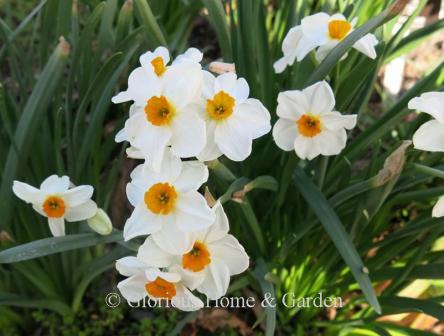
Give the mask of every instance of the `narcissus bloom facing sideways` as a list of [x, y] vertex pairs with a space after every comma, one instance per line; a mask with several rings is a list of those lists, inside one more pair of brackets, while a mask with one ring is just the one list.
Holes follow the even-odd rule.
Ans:
[[273, 129], [273, 137], [278, 147], [286, 151], [295, 150], [296, 154], [302, 159], [306, 159], [310, 160], [320, 155], [330, 156], [339, 154], [346, 144], [347, 137], [345, 129], [351, 129], [355, 127], [357, 119], [357, 115], [343, 115], [333, 110], [335, 103], [335, 99], [332, 91], [327, 82], [323, 81], [315, 84], [302, 90], [296, 90], [281, 92], [278, 96], [278, 101], [277, 114], [279, 118]]
[[270, 131], [270, 114], [260, 101], [249, 97], [249, 87], [245, 79], [239, 78], [233, 73], [225, 73], [215, 78], [210, 72], [203, 71], [204, 75], [203, 102], [200, 106], [201, 116], [206, 122], [206, 135], [207, 133], [206, 145], [203, 151], [199, 154], [198, 158], [203, 161], [214, 160], [223, 154], [233, 161], [241, 161], [245, 159], [250, 155], [252, 148], [252, 141]]
[[48, 218], [49, 227], [53, 236], [65, 236], [65, 219], [70, 222], [80, 221], [88, 219], [94, 216], [97, 211], [97, 206], [95, 202], [91, 200], [93, 192], [93, 187], [88, 185], [77, 186], [70, 189], [70, 181], [68, 176], [59, 177], [56, 175], [51, 175], [42, 182], [39, 189], [25, 183], [18, 181], [13, 181], [13, 192], [21, 199], [26, 202], [31, 204], [36, 211], [42, 215]]
[[120, 274], [129, 277], [118, 283], [117, 287], [125, 299], [131, 302], [137, 302], [143, 299], [147, 296], [152, 300], [159, 301], [167, 301], [172, 306], [185, 311], [192, 311], [197, 310], [203, 307], [203, 302], [191, 293], [190, 289], [194, 290], [195, 286], [193, 278], [185, 277], [178, 266], [172, 267], [167, 271], [162, 271], [156, 268], [150, 267], [138, 258], [129, 256], [119, 259], [116, 263], [116, 267]]
[[[318, 61], [322, 61], [332, 49], [352, 32], [355, 24], [355, 20], [350, 22], [341, 14], [335, 14], [331, 16], [321, 12], [302, 19], [301, 24], [290, 29], [283, 41], [282, 49], [283, 53], [283, 57], [274, 64], [275, 73], [280, 73], [284, 71], [287, 66], [292, 66], [295, 60], [302, 61], [308, 53], [317, 48], [316, 53], [316, 57]], [[353, 48], [373, 59], [377, 57], [375, 47], [379, 42], [373, 34], [367, 34], [354, 44]]]
[[127, 185], [127, 195], [130, 202], [135, 208], [132, 214], [125, 224], [124, 231], [125, 241], [139, 236], [152, 234], [153, 239], [164, 249], [173, 253], [180, 254], [191, 249], [193, 241], [190, 233], [205, 229], [214, 222], [215, 216], [202, 195], [198, 192], [198, 188], [208, 180], [208, 168], [202, 163], [195, 161], [182, 162], [167, 149], [159, 173], [144, 165], [138, 165], [131, 174], [132, 181]]
[[419, 97], [416, 97], [409, 101], [408, 108], [418, 110], [426, 113], [433, 117], [434, 119], [427, 122], [420, 126], [413, 136], [413, 144], [416, 149], [433, 152], [444, 152], [444, 92], [428, 92], [423, 94]]
[[200, 93], [202, 85], [202, 76], [201, 65], [183, 56], [180, 62], [172, 65], [158, 76], [152, 68], [140, 67], [134, 70], [129, 77], [128, 90], [113, 98], [113, 102], [134, 101], [132, 114], [125, 124], [125, 130], [116, 140], [128, 140], [137, 156], [143, 155], [149, 165], [153, 166], [156, 171], [159, 169], [164, 151], [167, 146], [171, 146], [172, 152], [180, 158], [185, 158], [197, 156], [205, 145], [205, 123], [198, 115], [193, 106]]
[[229, 225], [227, 217], [220, 203], [216, 203], [213, 209], [216, 215], [215, 221], [208, 229], [197, 232], [193, 234], [193, 244], [191, 249], [181, 254], [171, 254], [164, 250], [162, 245], [157, 244], [151, 237], [148, 237], [145, 242], [139, 249], [137, 258], [154, 267], [158, 267], [162, 268], [174, 265], [180, 265], [183, 273], [187, 278], [193, 278], [196, 285], [196, 289], [207, 296], [210, 300], [216, 300], [225, 295], [228, 288], [231, 276], [239, 274], [243, 272], [248, 268], [249, 262], [249, 258], [245, 251], [236, 238], [228, 233], [229, 229]]

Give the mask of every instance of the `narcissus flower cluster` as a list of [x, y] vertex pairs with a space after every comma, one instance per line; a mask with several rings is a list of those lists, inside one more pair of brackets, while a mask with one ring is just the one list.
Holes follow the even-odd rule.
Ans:
[[118, 287], [124, 297], [130, 301], [139, 301], [147, 296], [151, 299], [165, 301], [182, 310], [195, 310], [203, 307], [203, 303], [192, 291], [196, 291], [215, 301], [226, 293], [231, 276], [244, 272], [248, 268], [249, 258], [237, 239], [228, 233], [230, 225], [220, 202], [210, 207], [199, 190], [208, 179], [209, 173], [205, 161], [214, 160], [223, 155], [234, 161], [244, 161], [251, 153], [253, 140], [271, 131], [270, 114], [260, 101], [249, 97], [249, 87], [245, 79], [239, 78], [233, 73], [227, 73], [217, 77], [201, 68], [202, 53], [196, 49], [191, 48], [171, 62], [167, 48], [159, 47], [153, 52], [147, 52], [140, 57], [140, 67], [133, 70], [128, 79], [128, 89], [112, 98], [114, 103], [132, 101], [126, 126], [116, 135], [116, 142], [127, 141], [131, 144], [126, 153], [131, 157], [145, 160], [131, 172], [131, 180], [127, 187], [127, 196], [134, 209], [124, 226], [124, 239], [129, 240], [138, 237], [144, 237], [145, 241], [139, 248], [137, 256], [124, 257], [116, 262], [116, 269], [128, 279], [119, 282]]

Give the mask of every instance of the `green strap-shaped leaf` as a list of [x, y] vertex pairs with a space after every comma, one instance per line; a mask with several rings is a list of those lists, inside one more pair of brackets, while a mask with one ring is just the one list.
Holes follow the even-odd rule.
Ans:
[[232, 56], [231, 41], [228, 28], [227, 22], [226, 15], [222, 2], [219, 0], [203, 0], [203, 2], [208, 11], [209, 20], [211, 24], [214, 28], [218, 39], [224, 61], [228, 62], [232, 60]]
[[62, 315], [69, 315], [73, 313], [69, 306], [60, 301], [54, 300], [33, 300], [26, 297], [22, 297], [15, 294], [7, 293], [0, 293], [0, 305], [12, 306], [21, 307], [32, 308], [47, 309], [52, 310]]
[[11, 212], [12, 186], [13, 181], [19, 173], [21, 167], [25, 166], [24, 163], [33, 141], [36, 135], [35, 132], [41, 121], [47, 111], [47, 107], [53, 97], [53, 93], [58, 87], [69, 52], [69, 46], [65, 40], [61, 39], [59, 45], [55, 50], [41, 73], [25, 106], [19, 120], [14, 137], [14, 145], [10, 147], [7, 157], [3, 172], [0, 193], [0, 212], [3, 220], [0, 223], [0, 227], [6, 227], [9, 223]]
[[266, 316], [266, 336], [272, 336], [275, 334], [276, 324], [276, 305], [277, 305], [273, 286], [270, 282], [266, 280], [267, 267], [263, 259], [259, 258], [257, 261], [257, 265], [253, 273], [258, 281], [264, 294], [264, 308]]
[[147, 1], [148, 0], [135, 0], [134, 5], [135, 3], [136, 15], [140, 23], [144, 25], [146, 30], [147, 36], [150, 42], [155, 44], [157, 46], [164, 45], [162, 46], [167, 46], [167, 43], [163, 33]]
[[444, 307], [439, 303], [435, 302], [431, 300], [427, 300], [411, 298], [403, 297], [381, 297], [380, 299], [381, 305], [389, 307], [396, 308], [398, 312], [420, 312], [434, 317], [441, 321], [444, 321]]
[[348, 234], [344, 228], [340, 220], [328, 201], [322, 193], [300, 167], [296, 167], [293, 179], [296, 186], [322, 224], [346, 263], [349, 267], [354, 277], [360, 286], [366, 298], [376, 312], [380, 313], [381, 309], [365, 267]]
[[83, 248], [103, 243], [110, 243], [123, 240], [122, 232], [116, 230], [108, 236], [102, 236], [95, 233], [76, 234], [60, 237], [47, 238], [20, 245], [4, 250], [0, 252], [0, 263], [12, 263], [32, 259], [65, 251]]

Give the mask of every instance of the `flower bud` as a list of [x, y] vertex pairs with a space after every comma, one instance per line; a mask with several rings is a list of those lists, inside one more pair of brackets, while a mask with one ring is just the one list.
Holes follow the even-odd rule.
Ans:
[[87, 222], [91, 229], [101, 235], [107, 235], [111, 233], [113, 228], [112, 223], [109, 217], [105, 211], [103, 209], [99, 208], [94, 216], [88, 219]]

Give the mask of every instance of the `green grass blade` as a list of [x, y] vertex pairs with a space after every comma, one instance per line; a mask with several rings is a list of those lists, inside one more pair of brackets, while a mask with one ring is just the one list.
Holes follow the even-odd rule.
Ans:
[[0, 193], [1, 202], [0, 203], [0, 212], [2, 215], [2, 222], [0, 226], [4, 227], [9, 225], [10, 214], [12, 209], [11, 203], [12, 195], [12, 182], [20, 173], [20, 162], [24, 162], [35, 138], [37, 128], [44, 116], [51, 99], [59, 84], [67, 58], [69, 54], [69, 45], [62, 39], [58, 46], [54, 52], [40, 75], [38, 80], [24, 108], [17, 126], [14, 138], [15, 148], [11, 147], [8, 153], [2, 178]]
[[391, 307], [396, 308], [397, 312], [420, 312], [434, 317], [441, 321], [444, 321], [444, 307], [440, 304], [436, 302], [429, 300], [418, 299], [405, 297], [381, 297], [380, 300], [382, 307]]
[[224, 61], [228, 62], [232, 61], [232, 57], [231, 40], [229, 32], [228, 27], [225, 10], [224, 11], [223, 3], [219, 0], [203, 0], [203, 2], [208, 11], [209, 20], [211, 24], [215, 29], [219, 44], [222, 54]]
[[40, 257], [71, 250], [94, 246], [98, 244], [115, 242], [123, 240], [122, 232], [116, 230], [108, 236], [102, 236], [94, 233], [76, 234], [60, 237], [46, 238], [17, 246], [4, 250], [0, 252], [0, 264], [11, 263], [33, 259]]
[[159, 25], [156, 20], [150, 7], [146, 0], [136, 0], [134, 1], [136, 12], [136, 16], [141, 24], [145, 26], [147, 37], [150, 43], [156, 44], [153, 47], [161, 45], [167, 46], [166, 40]]
[[353, 274], [369, 303], [374, 308], [376, 312], [380, 313], [381, 309], [365, 267], [358, 253], [353, 245], [349, 236], [338, 217], [324, 196], [300, 167], [296, 167], [293, 179], [296, 186], [322, 224]]

